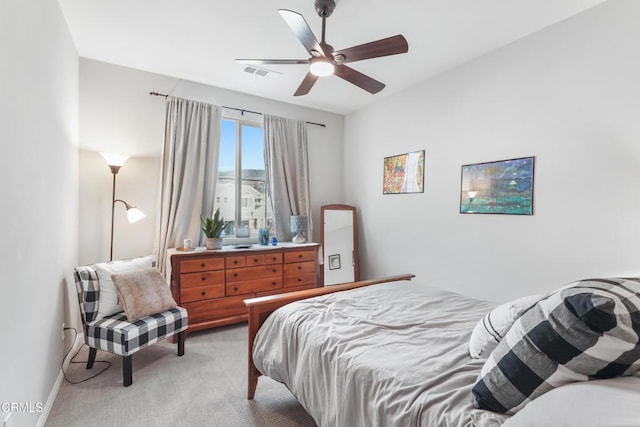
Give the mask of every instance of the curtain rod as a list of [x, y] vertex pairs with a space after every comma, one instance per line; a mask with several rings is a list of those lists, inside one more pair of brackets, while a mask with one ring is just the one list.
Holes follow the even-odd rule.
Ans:
[[[240, 111], [243, 116], [245, 112], [259, 115], [263, 115], [263, 113], [249, 110], [232, 107], [224, 106], [221, 107], [223, 108], [238, 111]], [[158, 92], [149, 92], [150, 95], [155, 96], [161, 96], [166, 98], [170, 95], [166, 94], [163, 94]], [[318, 126], [325, 128], [326, 128], [326, 125], [322, 123], [318, 123], [306, 121], [305, 123]]]

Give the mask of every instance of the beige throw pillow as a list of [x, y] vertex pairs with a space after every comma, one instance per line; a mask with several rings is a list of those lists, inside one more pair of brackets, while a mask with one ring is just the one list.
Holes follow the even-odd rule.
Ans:
[[154, 268], [148, 268], [124, 273], [114, 274], [111, 277], [116, 288], [127, 318], [130, 322], [176, 307], [177, 305], [171, 294], [166, 281], [158, 269]]

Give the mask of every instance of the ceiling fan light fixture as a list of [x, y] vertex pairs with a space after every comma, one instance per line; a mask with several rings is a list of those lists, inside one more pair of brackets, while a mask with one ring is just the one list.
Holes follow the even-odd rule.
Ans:
[[333, 74], [335, 70], [334, 64], [329, 60], [325, 58], [321, 58], [315, 59], [311, 61], [311, 62], [309, 71], [316, 76], [320, 77], [329, 76]]

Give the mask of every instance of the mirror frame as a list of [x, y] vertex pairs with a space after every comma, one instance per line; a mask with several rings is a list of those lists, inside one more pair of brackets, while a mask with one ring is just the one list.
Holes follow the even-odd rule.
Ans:
[[356, 212], [356, 207], [354, 206], [343, 204], [330, 204], [321, 206], [321, 214], [320, 241], [322, 246], [323, 256], [323, 262], [322, 267], [320, 270], [320, 279], [323, 287], [324, 285], [324, 271], [325, 267], [324, 262], [324, 252], [325, 244], [324, 246], [325, 222], [325, 210], [344, 210], [352, 212], [353, 232], [353, 257], [354, 277], [353, 281], [355, 282], [359, 281], [359, 263], [358, 240], [358, 224]]

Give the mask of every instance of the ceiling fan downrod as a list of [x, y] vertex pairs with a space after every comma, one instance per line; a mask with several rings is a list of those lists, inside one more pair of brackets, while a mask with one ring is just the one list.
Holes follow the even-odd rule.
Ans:
[[336, 5], [334, 0], [315, 0], [314, 4], [317, 14], [322, 18], [322, 22], [321, 45], [326, 54], [333, 50], [331, 46], [327, 45], [325, 41], [326, 29], [326, 18], [330, 17], [334, 10]]

